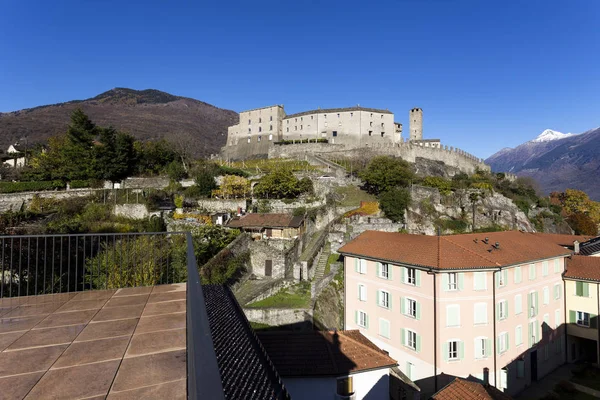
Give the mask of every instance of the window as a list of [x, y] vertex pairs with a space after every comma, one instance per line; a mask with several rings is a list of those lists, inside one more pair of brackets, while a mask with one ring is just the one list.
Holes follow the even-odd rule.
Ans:
[[418, 304], [415, 300], [408, 298], [404, 298], [402, 299], [403, 303], [403, 310], [402, 310], [405, 315], [418, 319]]
[[374, 131], [370, 130], [368, 132], [369, 137], [370, 136], [372, 136], [372, 132]]
[[357, 314], [357, 324], [362, 327], [365, 328], [367, 328], [368, 322], [368, 317], [366, 313], [362, 311], [358, 311]]
[[371, 128], [373, 126], [373, 122], [371, 120], [370, 125]]
[[248, 137], [247, 139], [247, 143], [251, 143], [251, 137]]
[[500, 354], [501, 354], [507, 351], [509, 346], [509, 340], [508, 333], [506, 332], [502, 332], [498, 337], [498, 350]]
[[260, 119], [259, 117], [259, 123], [263, 122], [262, 121], [261, 117]]
[[547, 286], [543, 288], [543, 304], [545, 305], [549, 304], [550, 300], [549, 289]]
[[576, 324], [582, 326], [589, 327], [590, 325], [590, 314], [585, 312], [579, 311], [577, 311], [576, 318]]
[[532, 292], [528, 294], [528, 297], [529, 317], [534, 317], [537, 315], [538, 309], [538, 293], [536, 292]]
[[327, 114], [324, 114], [324, 118], [326, 119], [327, 118]]
[[555, 329], [557, 329], [560, 325], [561, 321], [560, 314], [560, 309], [556, 309], [555, 312], [555, 317], [554, 315], [555, 321]]
[[249, 118], [248, 123], [249, 126], [251, 124], [251, 120]]
[[546, 332], [550, 330], [551, 330], [550, 322], [550, 318], [549, 314], [545, 313], [543, 317], [544, 324], [543, 325], [543, 330]]
[[414, 350], [418, 349], [417, 348], [417, 336], [416, 332], [410, 330], [406, 330], [407, 336], [407, 340], [406, 345], [410, 348]]
[[337, 137], [337, 131], [332, 131], [332, 135], [333, 137]]
[[358, 296], [360, 301], [367, 301], [367, 289], [365, 285], [359, 284], [358, 287]]
[[554, 273], [560, 273], [560, 263], [559, 259], [555, 259], [554, 262]]
[[456, 327], [460, 326], [460, 305], [456, 304], [452, 304], [454, 305], [447, 305], [446, 308], [446, 326], [449, 327]]
[[272, 141], [273, 137], [273, 136], [271, 133], [269, 136], [269, 141]]
[[409, 362], [407, 362], [406, 365], [406, 374], [409, 379], [414, 380], [416, 376], [416, 370], [415, 365]]
[[353, 113], [351, 111], [350, 116], [353, 117]]
[[297, 131], [298, 129], [297, 125], [296, 127], [295, 125], [294, 130]]
[[287, 127], [286, 130], [286, 132], [289, 132], [289, 127]]
[[251, 128], [248, 128], [248, 134], [251, 134]]
[[384, 137], [385, 133], [386, 132], [381, 132], [381, 137]]
[[257, 141], [260, 142], [261, 141], [261, 137], [259, 134]]
[[381, 318], [379, 320], [379, 334], [384, 337], [389, 339], [390, 337], [390, 325], [389, 321]]
[[544, 261], [542, 264], [542, 276], [547, 276], [549, 272], [548, 269], [549, 271], [548, 261]]
[[457, 341], [449, 341], [448, 344], [448, 360], [455, 360], [459, 359], [459, 342]]
[[361, 259], [360, 262], [360, 273], [362, 274], [366, 274], [367, 272], [367, 260], [363, 259]]
[[311, 115], [311, 120], [315, 119], [313, 118], [315, 117]]
[[536, 344], [537, 344], [539, 336], [539, 326], [536, 321], [533, 321], [528, 324], [529, 332], [529, 347], [531, 347]]
[[458, 289], [457, 284], [457, 273], [448, 273], [448, 290], [456, 290]]
[[270, 124], [270, 129], [268, 130], [272, 131], [273, 130], [273, 126], [271, 125]]
[[519, 325], [515, 328], [515, 345], [518, 346], [522, 344], [522, 327], [523, 326]]
[[486, 280], [486, 272], [475, 272], [474, 277], [474, 290], [485, 290], [487, 289]]
[[507, 282], [507, 270], [505, 269], [506, 270], [497, 271], [495, 274], [497, 287], [502, 287], [506, 286]]
[[384, 123], [381, 123], [381, 127], [384, 128]]
[[535, 264], [530, 264], [529, 267], [529, 280], [535, 280], [536, 276], [536, 268]]
[[340, 118], [340, 114], [338, 112], [337, 117]]
[[390, 302], [390, 296], [389, 292], [381, 290], [378, 293], [378, 302], [379, 306], [385, 308], [389, 309], [391, 305]]
[[386, 263], [378, 263], [379, 269], [379, 277], [384, 279], [388, 279], [390, 278], [389, 269], [389, 265]]
[[559, 300], [561, 296], [561, 286], [560, 284], [556, 284], [554, 287], [554, 299]]
[[372, 118], [373, 117], [373, 113], [370, 113], [370, 117]]
[[491, 345], [490, 340], [484, 337], [479, 337], [475, 339], [474, 346], [474, 351], [475, 357], [476, 359], [480, 359], [488, 357], [491, 351]]
[[353, 385], [353, 377], [345, 377], [343, 378], [338, 378], [337, 381], [337, 395], [345, 397], [348, 397], [354, 394]]
[[522, 271], [520, 266], [516, 266], [514, 270], [514, 283], [516, 284], [521, 283], [522, 279]]
[[576, 284], [576, 296], [585, 297], [589, 297], [589, 284], [590, 283], [577, 281]]
[[381, 114], [381, 118], [382, 120], [384, 116], [382, 115], [384, 114]]
[[404, 282], [408, 284], [415, 285], [416, 285], [416, 276], [417, 272], [416, 269], [412, 268], [405, 268], [406, 271], [405, 278]]
[[481, 324], [485, 324], [488, 322], [487, 319], [487, 303], [475, 303], [474, 308], [474, 322], [476, 325]]
[[301, 123], [303, 121], [303, 117], [301, 117]]
[[273, 119], [272, 115], [271, 117], [270, 115], [270, 121], [274, 120]]
[[497, 307], [498, 319], [501, 320], [506, 319], [508, 315], [507, 302], [506, 300], [503, 300], [497, 303]]
[[515, 296], [515, 315], [518, 315], [522, 313], [522, 296], [523, 295], [519, 294]]
[[297, 122], [297, 118], [295, 118], [295, 122]]

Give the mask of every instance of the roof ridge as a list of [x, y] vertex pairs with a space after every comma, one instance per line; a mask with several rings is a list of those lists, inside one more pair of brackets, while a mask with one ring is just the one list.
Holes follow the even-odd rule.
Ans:
[[[460, 244], [455, 242], [448, 239], [451, 236], [446, 236], [443, 238], [448, 241], [454, 245], [459, 247], [467, 252], [472, 254], [476, 256], [494, 264], [497, 266], [501, 267], [503, 265], [499, 263], [498, 262], [488, 258], [473, 251]], [[442, 268], [441, 267], [438, 263], [438, 268]], [[440, 252], [441, 254], [441, 250], [440, 248]]]
[[[335, 357], [332, 351], [333, 343], [328, 341], [325, 337], [325, 333], [329, 334], [329, 331], [321, 332], [322, 331], [318, 332], [326, 339], [327, 345], [327, 351], [330, 358], [330, 360], [335, 370], [338, 371], [339, 369], [337, 364], [335, 360]], [[333, 340], [333, 334], [331, 334], [332, 342]]]

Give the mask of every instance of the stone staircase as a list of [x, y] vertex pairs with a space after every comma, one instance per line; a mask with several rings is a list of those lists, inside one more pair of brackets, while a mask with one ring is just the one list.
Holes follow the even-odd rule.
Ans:
[[314, 281], [317, 282], [321, 280], [324, 276], [328, 258], [329, 258], [330, 252], [331, 251], [327, 251], [323, 250], [318, 260], [316, 268], [314, 277]]

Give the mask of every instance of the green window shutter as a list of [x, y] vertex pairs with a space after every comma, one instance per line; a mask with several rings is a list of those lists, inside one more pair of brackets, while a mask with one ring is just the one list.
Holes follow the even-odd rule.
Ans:
[[560, 263], [559, 259], [555, 259], [554, 262], [554, 271], [555, 273], [559, 273], [560, 271]]
[[520, 266], [516, 267], [515, 266], [514, 275], [514, 279], [515, 283], [520, 283], [522, 278], [521, 273], [522, 271]]
[[500, 319], [500, 304], [498, 303], [496, 303], [496, 320], [499, 321]]
[[393, 272], [393, 266], [390, 264], [388, 264], [388, 279], [391, 280], [393, 279], [392, 270]]
[[486, 339], [485, 350], [485, 356], [488, 357], [492, 355], [492, 340], [490, 339]]
[[358, 326], [359, 320], [359, 312], [357, 311], [355, 311], [355, 322]]
[[505, 336], [505, 342], [506, 346], [505, 347], [508, 352], [509, 346], [509, 333], [507, 332]]
[[515, 295], [515, 314], [520, 314], [522, 311], [522, 297], [521, 295], [517, 295], [516, 297]]
[[416, 337], [416, 351], [419, 352], [421, 351], [421, 336], [417, 334]]
[[535, 302], [535, 315], [537, 316], [539, 308], [538, 306], [539, 304], [538, 299], [539, 301], [538, 291], [534, 292]]
[[535, 322], [536, 326], [536, 341], [539, 342], [541, 337], [540, 334], [540, 326], [537, 322], [537, 321]]
[[515, 345], [518, 345], [522, 343], [522, 328], [520, 328], [515, 329]]
[[416, 286], [419, 287], [420, 287], [421, 283], [421, 271], [417, 269], [415, 269], [416, 282]]
[[401, 330], [401, 343], [402, 345], [406, 345], [406, 331], [403, 327]]
[[583, 283], [583, 297], [589, 297], [589, 284], [590, 283], [587, 282]]
[[528, 299], [528, 307], [526, 311], [528, 319], [530, 316], [531, 318], [530, 311], [531, 309], [533, 304], [532, 299], [532, 293], [528, 293], [527, 297]]
[[569, 310], [569, 323], [576, 323], [576, 311], [572, 310]]
[[447, 273], [442, 273], [442, 290], [444, 291], [448, 291], [449, 278], [449, 274]]
[[367, 313], [365, 320], [366, 320], [366, 324], [365, 325], [367, 326], [365, 326], [367, 330], [369, 327], [369, 317]]
[[458, 348], [459, 352], [458, 357], [459, 355], [459, 359], [463, 359], [464, 357], [464, 342], [460, 341], [458, 343]]
[[411, 366], [410, 362], [407, 361], [406, 364], [406, 374], [409, 379], [412, 379], [411, 374], [412, 370], [411, 372]]
[[444, 342], [443, 345], [443, 350], [444, 361], [446, 361], [446, 363], [449, 359], [449, 344], [448, 342]]
[[458, 289], [462, 291], [464, 287], [464, 273], [458, 273]]
[[388, 301], [389, 299], [388, 306], [389, 310], [392, 310], [393, 306], [393, 297], [391, 293], [389, 293], [388, 296]]
[[596, 329], [598, 325], [597, 320], [598, 320], [598, 316], [594, 314], [590, 314], [590, 327]]
[[503, 301], [505, 302], [505, 308], [506, 312], [505, 313], [507, 319], [509, 316], [509, 305], [508, 300]]
[[576, 296], [583, 296], [583, 282], [578, 281], [574, 284], [576, 284]]
[[499, 288], [499, 273], [497, 272], [494, 273], [495, 287], [498, 288]]
[[377, 305], [381, 305], [381, 292], [379, 289], [377, 292]]
[[355, 263], [355, 272], [359, 272], [359, 259], [357, 258], [354, 259]]
[[562, 296], [562, 286], [560, 285], [558, 285], [558, 292], [559, 300]]
[[421, 306], [419, 302], [416, 302], [416, 319], [419, 320], [420, 320], [421, 312]]
[[405, 269], [407, 268], [403, 267], [400, 267], [401, 278], [401, 282], [404, 283], [405, 281], [405, 276], [406, 272]]
[[508, 281], [508, 270], [506, 269], [502, 271], [503, 275], [503, 280], [505, 285], [507, 285]]
[[529, 323], [528, 326], [528, 348], [531, 348], [533, 344], [532, 337], [533, 336], [532, 323]]
[[501, 340], [500, 336], [497, 336], [496, 341], [497, 354], [501, 354], [500, 352], [500, 348]]
[[378, 277], [381, 276], [381, 264], [382, 263], [378, 262], [376, 264], [376, 272]]
[[405, 297], [401, 297], [401, 313], [406, 315], [406, 301]]

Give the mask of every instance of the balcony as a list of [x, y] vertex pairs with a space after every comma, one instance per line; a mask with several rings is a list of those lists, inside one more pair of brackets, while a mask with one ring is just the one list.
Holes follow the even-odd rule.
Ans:
[[3, 398], [26, 399], [47, 398], [180, 399], [289, 398], [280, 379], [228, 289], [220, 286], [201, 287], [191, 233], [143, 234], [124, 234], [25, 236], [0, 237], [0, 392]]

